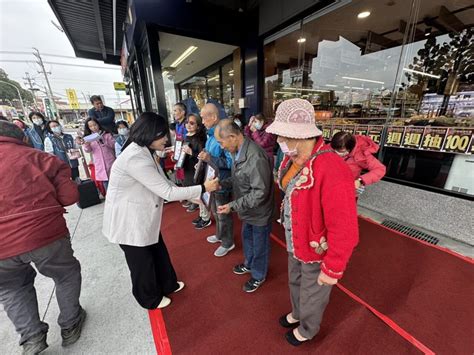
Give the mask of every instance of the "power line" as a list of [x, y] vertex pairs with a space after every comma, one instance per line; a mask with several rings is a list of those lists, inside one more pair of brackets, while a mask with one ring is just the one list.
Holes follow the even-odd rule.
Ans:
[[[112, 84], [113, 82], [114, 81], [110, 81], [102, 80], [104, 81], [96, 80], [87, 80], [72, 78], [63, 78], [51, 77], [50, 80], [55, 81], [61, 81], [76, 82], [95, 83], [107, 83]], [[9, 75], [9, 78], [18, 79], [24, 79], [21, 77], [16, 75], [12, 76]]]
[[[42, 56], [54, 57], [72, 59], [83, 59], [72, 56], [61, 55], [53, 54], [43, 53]], [[18, 54], [27, 55], [31, 55], [31, 52], [21, 51], [0, 51], [0, 53], [7, 54]]]
[[[114, 70], [118, 70], [121, 68], [117, 67], [111, 68], [110, 67], [90, 66], [86, 65], [74, 64], [55, 62], [43, 61], [44, 64], [58, 65], [76, 67], [92, 68], [101, 69]], [[0, 62], [22, 63], [34, 63], [36, 62], [25, 60], [16, 60], [4, 59], [0, 59]]]

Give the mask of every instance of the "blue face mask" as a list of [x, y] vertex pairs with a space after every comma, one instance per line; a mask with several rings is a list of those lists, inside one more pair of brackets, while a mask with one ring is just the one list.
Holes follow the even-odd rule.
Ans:
[[261, 130], [263, 126], [263, 122], [258, 121], [258, 123], [257, 121], [254, 125], [255, 129], [260, 130]]

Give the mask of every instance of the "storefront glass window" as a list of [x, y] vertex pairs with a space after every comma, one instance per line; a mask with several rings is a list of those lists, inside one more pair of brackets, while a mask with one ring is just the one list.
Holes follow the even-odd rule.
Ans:
[[139, 71], [138, 64], [136, 60], [134, 60], [132, 66], [132, 78], [134, 85], [135, 91], [134, 89], [137, 105], [137, 111], [140, 113], [144, 112], [145, 107], [145, 103], [142, 89], [142, 85], [140, 76]]
[[230, 62], [222, 67], [222, 74], [223, 102], [226, 113], [228, 117], [234, 115], [234, 73], [233, 64], [234, 63]]
[[207, 82], [207, 98], [216, 100], [221, 101], [221, 97], [220, 82], [221, 79], [219, 74], [219, 70], [218, 69], [208, 73], [206, 76]]
[[[151, 60], [149, 51], [145, 49], [143, 54], [143, 58], [145, 67], [145, 71], [147, 79], [148, 87], [148, 92], [149, 92], [152, 109], [153, 111], [157, 112], [158, 109], [157, 102], [155, 87], [153, 75], [153, 69], [151, 64]], [[147, 43], [144, 47], [144, 48], [148, 48], [148, 47]]]
[[323, 129], [327, 139], [340, 130], [369, 135], [382, 146], [380, 157], [387, 166], [387, 176], [395, 179], [474, 196], [474, 169], [467, 170], [467, 153], [472, 153], [472, 143], [474, 107], [474, 56], [472, 19], [474, 10], [459, 1], [394, 1], [356, 0], [323, 15], [315, 14], [300, 21], [298, 29], [277, 38], [265, 41], [265, 63], [264, 113], [272, 116], [276, 103], [288, 98], [299, 97], [309, 100], [314, 106], [318, 123]]

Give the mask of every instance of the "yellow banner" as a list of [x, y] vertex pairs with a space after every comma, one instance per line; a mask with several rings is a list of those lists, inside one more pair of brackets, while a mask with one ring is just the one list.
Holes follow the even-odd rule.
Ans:
[[66, 89], [66, 91], [70, 108], [73, 109], [78, 109], [80, 108], [76, 93], [74, 89]]
[[126, 91], [126, 84], [123, 82], [115, 82], [113, 83], [114, 85], [114, 89], [117, 91]]

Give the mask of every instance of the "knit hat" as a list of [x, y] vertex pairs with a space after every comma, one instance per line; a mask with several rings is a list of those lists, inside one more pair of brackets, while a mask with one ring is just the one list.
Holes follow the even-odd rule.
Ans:
[[315, 120], [315, 114], [313, 106], [309, 101], [297, 98], [284, 101], [278, 106], [275, 118], [272, 124], [266, 128], [266, 132], [287, 138], [302, 139], [307, 139], [322, 135], [322, 132], [316, 127]]
[[0, 120], [0, 136], [12, 138], [22, 141], [24, 137], [24, 133], [19, 127], [14, 124], [7, 121]]

